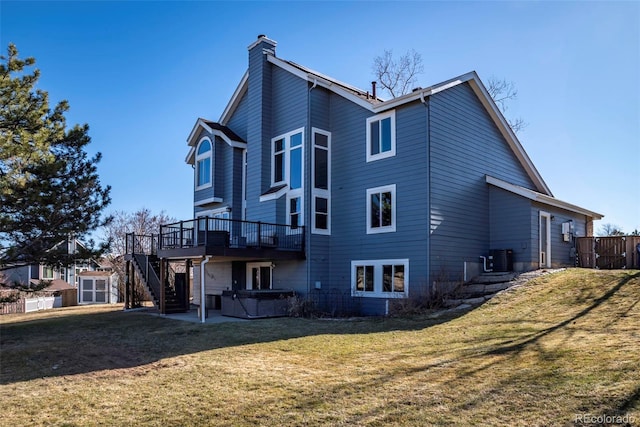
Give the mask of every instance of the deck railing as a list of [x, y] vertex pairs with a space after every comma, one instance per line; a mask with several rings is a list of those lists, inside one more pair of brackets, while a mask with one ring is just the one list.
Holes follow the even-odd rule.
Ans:
[[206, 217], [194, 219], [161, 226], [160, 230], [159, 249], [189, 248], [201, 246], [209, 247], [218, 246], [237, 248], [273, 248], [281, 250], [304, 251], [304, 227], [269, 223]]
[[144, 235], [138, 235], [134, 233], [127, 233], [126, 236], [125, 248], [126, 254], [135, 254], [156, 255], [158, 247], [158, 234]]

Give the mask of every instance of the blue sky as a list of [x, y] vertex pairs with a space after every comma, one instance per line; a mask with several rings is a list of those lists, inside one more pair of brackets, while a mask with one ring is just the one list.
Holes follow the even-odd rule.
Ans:
[[419, 76], [419, 84], [425, 87], [475, 69], [484, 81], [493, 76], [513, 81], [518, 89], [518, 99], [511, 103], [506, 117], [521, 117], [529, 124], [518, 138], [557, 198], [606, 215], [601, 223], [614, 223], [627, 232], [640, 228], [640, 2], [368, 2], [163, 2], [141, 1], [119, 2], [16, 2], [0, 1], [0, 46], [5, 54], [8, 42], [16, 43], [22, 57], [34, 56], [42, 76], [38, 87], [49, 92], [51, 103], [67, 98], [71, 106], [67, 122], [90, 124], [91, 150], [104, 154], [98, 169], [103, 183], [113, 186], [110, 210], [134, 211], [143, 207], [181, 219], [192, 218], [193, 171], [184, 161], [187, 151], [186, 139], [198, 116], [217, 121], [247, 67], [247, 47], [261, 33], [278, 42], [277, 55], [363, 89], [371, 87], [373, 58], [389, 48], [398, 56], [413, 48], [422, 55], [426, 71]]

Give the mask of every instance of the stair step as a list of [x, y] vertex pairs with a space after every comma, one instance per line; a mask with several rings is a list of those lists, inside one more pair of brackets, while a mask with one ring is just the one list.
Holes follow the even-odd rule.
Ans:
[[474, 284], [464, 285], [459, 288], [458, 292], [464, 295], [481, 295], [492, 294], [508, 288], [513, 284], [510, 282], [499, 282], [501, 283], [481, 284]]
[[447, 299], [442, 302], [445, 307], [457, 307], [463, 305], [476, 306], [482, 304], [491, 298], [493, 295], [488, 296], [479, 297], [471, 298]]
[[484, 273], [472, 279], [471, 283], [476, 284], [490, 284], [495, 283], [508, 282], [514, 279], [518, 275], [513, 272], [490, 272], [488, 273]]

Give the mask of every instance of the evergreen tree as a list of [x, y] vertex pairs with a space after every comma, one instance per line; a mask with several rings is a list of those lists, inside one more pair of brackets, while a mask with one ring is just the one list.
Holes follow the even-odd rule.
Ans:
[[[74, 255], [67, 254], [66, 245], [59, 244], [70, 238], [83, 239], [90, 232], [108, 223], [110, 219], [101, 217], [101, 212], [110, 202], [110, 186], [101, 186], [96, 166], [102, 157], [100, 153], [90, 158], [84, 149], [92, 141], [88, 135], [88, 125], [76, 125], [68, 130], [64, 114], [69, 109], [67, 101], [59, 102], [52, 111], [49, 107], [47, 92], [35, 88], [40, 74], [37, 69], [30, 73], [25, 69], [35, 64], [34, 58], [20, 59], [16, 47], [10, 43], [7, 56], [0, 56], [0, 246], [0, 268], [15, 262], [42, 263], [53, 265], [71, 264], [74, 258], [85, 258], [96, 256], [106, 248], [105, 244], [95, 249], [91, 241], [87, 251]], [[66, 250], [51, 250], [63, 246]]]

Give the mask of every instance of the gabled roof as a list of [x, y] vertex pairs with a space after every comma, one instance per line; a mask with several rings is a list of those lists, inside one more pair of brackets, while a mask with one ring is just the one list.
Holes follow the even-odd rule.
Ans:
[[595, 220], [603, 219], [604, 215], [594, 212], [544, 194], [513, 184], [488, 175], [486, 175], [486, 182], [489, 184], [529, 199], [546, 205], [564, 209], [568, 211], [584, 215], [592, 218]]
[[229, 128], [219, 123], [201, 118], [199, 118], [193, 128], [187, 139], [188, 144], [191, 148], [185, 160], [188, 164], [193, 164], [195, 160], [195, 150], [198, 142], [196, 139], [201, 130], [206, 130], [209, 134], [220, 137], [225, 142], [232, 147], [241, 148], [246, 148], [246, 142]]
[[[292, 74], [317, 86], [323, 87], [376, 114], [419, 100], [423, 102], [427, 98], [440, 92], [464, 83], [468, 83], [480, 101], [538, 191], [549, 196], [554, 196], [536, 168], [482, 82], [475, 70], [424, 89], [418, 89], [408, 94], [385, 101], [372, 97], [366, 92], [290, 61], [283, 60], [272, 54], [267, 54], [267, 60], [272, 64]], [[225, 125], [234, 112], [248, 88], [248, 71], [242, 78], [232, 97], [219, 120], [221, 125]]]

